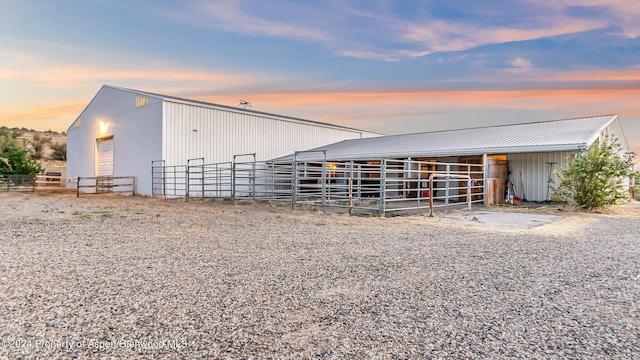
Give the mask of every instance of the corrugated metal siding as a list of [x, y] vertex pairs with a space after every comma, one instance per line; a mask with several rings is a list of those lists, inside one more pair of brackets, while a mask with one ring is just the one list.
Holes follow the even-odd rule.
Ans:
[[[553, 174], [553, 170], [560, 171], [566, 168], [571, 160], [578, 152], [574, 151], [571, 152], [518, 153], [514, 154], [508, 154], [509, 168], [511, 172], [511, 178], [515, 185], [517, 195], [525, 198], [530, 201], [540, 201], [547, 200], [547, 187], [549, 176], [549, 163], [553, 163], [551, 170], [552, 187], [549, 190], [549, 195], [553, 194], [553, 185], [559, 185], [559, 178]], [[623, 152], [628, 151], [628, 146], [619, 120], [617, 118], [601, 130], [596, 136], [596, 140], [603, 141], [607, 138], [617, 138], [620, 142], [623, 148]]]
[[[508, 165], [511, 175], [511, 179], [515, 186], [517, 196], [525, 198], [529, 201], [543, 201], [547, 199], [547, 187], [549, 175], [553, 181], [552, 185], [549, 191], [549, 195], [553, 193], [553, 185], [558, 183], [558, 178], [553, 174], [553, 170], [559, 171], [567, 166], [568, 162], [567, 158], [576, 152], [548, 152], [546, 153], [530, 153], [508, 154]], [[552, 165], [550, 176], [548, 163], [556, 163]]]
[[257, 160], [266, 160], [292, 153], [296, 151], [308, 149], [349, 139], [356, 139], [362, 136], [361, 132], [282, 120], [276, 118], [203, 107], [169, 101], [163, 101], [163, 157], [167, 165], [181, 165], [186, 163], [187, 159], [204, 157], [206, 163], [233, 161], [233, 155], [256, 152]]
[[[555, 151], [570, 151], [586, 145], [587, 141], [602, 128], [615, 119], [616, 115], [544, 122], [434, 132], [388, 136], [342, 142], [325, 147], [329, 158], [343, 160], [370, 158], [410, 156], [414, 157], [423, 156], [436, 156], [469, 155], [488, 153], [503, 153]], [[305, 158], [314, 158], [311, 154]]]
[[617, 139], [622, 147], [622, 153], [627, 153], [625, 152], [631, 151], [627, 142], [619, 119], [612, 122], [600, 132], [598, 140], [602, 142], [608, 139], [610, 141], [614, 139]]

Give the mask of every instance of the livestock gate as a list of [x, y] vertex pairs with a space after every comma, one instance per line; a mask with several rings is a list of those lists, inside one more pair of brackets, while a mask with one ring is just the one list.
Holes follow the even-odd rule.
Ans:
[[460, 206], [470, 207], [472, 203], [484, 203], [485, 170], [483, 164], [437, 162], [400, 159], [379, 159], [363, 161], [332, 161], [325, 159], [314, 161], [297, 161], [295, 155], [293, 160], [288, 162], [256, 161], [255, 153], [235, 155], [232, 162], [206, 163], [204, 158], [189, 159], [185, 165], [175, 166], [166, 166], [163, 161], [153, 161], [152, 166], [153, 195], [168, 198], [203, 199], [258, 200], [290, 203], [292, 210], [297, 206], [318, 206], [324, 210], [328, 208], [341, 209], [350, 213], [357, 212], [374, 213], [385, 216], [391, 213], [423, 211]]

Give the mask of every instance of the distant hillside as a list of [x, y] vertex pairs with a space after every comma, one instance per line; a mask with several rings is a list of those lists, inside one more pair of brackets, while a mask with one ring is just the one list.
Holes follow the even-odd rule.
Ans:
[[17, 146], [27, 148], [31, 157], [41, 160], [66, 160], [66, 144], [67, 142], [66, 133], [49, 130], [45, 131], [41, 131], [25, 128], [10, 128], [6, 126], [0, 126], [0, 144], [11, 143], [15, 143]]

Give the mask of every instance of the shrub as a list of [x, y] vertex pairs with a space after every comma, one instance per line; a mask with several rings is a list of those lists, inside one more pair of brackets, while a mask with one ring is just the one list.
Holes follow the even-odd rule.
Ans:
[[615, 204], [620, 200], [629, 200], [629, 194], [623, 182], [639, 174], [633, 170], [634, 160], [634, 154], [621, 154], [621, 147], [616, 138], [611, 141], [607, 139], [601, 143], [591, 146], [569, 162], [567, 169], [556, 173], [560, 180], [559, 186], [555, 188], [551, 200], [588, 210], [601, 208]]
[[13, 145], [9, 145], [0, 158], [0, 174], [30, 175], [41, 174], [44, 170], [41, 164], [34, 159], [29, 159], [27, 156], [28, 151], [23, 148], [18, 148]]
[[46, 137], [37, 132], [32, 135], [32, 139], [28, 141], [28, 145], [30, 145], [31, 157], [37, 159], [42, 159], [45, 154], [47, 149], [47, 145], [51, 143], [51, 137]]
[[67, 144], [65, 143], [51, 143], [50, 147], [52, 151], [51, 156], [50, 156], [52, 160], [57, 160], [66, 161], [67, 153]]

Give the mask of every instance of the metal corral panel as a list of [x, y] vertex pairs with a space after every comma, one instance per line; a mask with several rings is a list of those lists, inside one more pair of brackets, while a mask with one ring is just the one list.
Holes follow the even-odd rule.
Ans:
[[[576, 152], [546, 152], [544, 153], [526, 153], [508, 154], [508, 166], [515, 189], [516, 195], [529, 201], [543, 201], [548, 199], [547, 196], [552, 194], [554, 185], [559, 185], [559, 179], [553, 174], [554, 170], [559, 171], [567, 166], [570, 157], [578, 153]], [[547, 193], [550, 178], [552, 182], [547, 195]]]
[[286, 155], [299, 150], [304, 150], [348, 139], [357, 139], [363, 136], [362, 131], [323, 125], [318, 123], [293, 121], [289, 119], [248, 112], [236, 111], [165, 100], [163, 106], [163, 158], [168, 166], [185, 164], [187, 159], [202, 158], [208, 163], [231, 161], [234, 155], [248, 153], [256, 153], [256, 160], [260, 161]]

